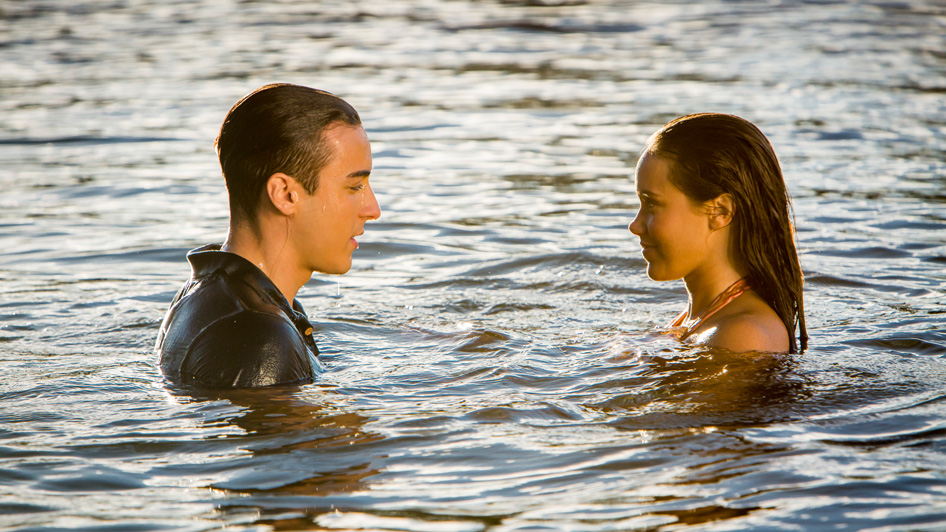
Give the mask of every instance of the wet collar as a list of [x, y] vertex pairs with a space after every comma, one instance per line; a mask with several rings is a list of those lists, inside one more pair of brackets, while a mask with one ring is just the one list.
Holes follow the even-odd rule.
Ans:
[[278, 305], [286, 310], [291, 314], [293, 310], [305, 315], [305, 311], [297, 299], [290, 305], [282, 293], [265, 273], [251, 262], [239, 255], [221, 250], [220, 244], [209, 244], [189, 251], [187, 257], [192, 269], [192, 277], [196, 279], [208, 276], [222, 269], [228, 275], [246, 279], [265, 293]]

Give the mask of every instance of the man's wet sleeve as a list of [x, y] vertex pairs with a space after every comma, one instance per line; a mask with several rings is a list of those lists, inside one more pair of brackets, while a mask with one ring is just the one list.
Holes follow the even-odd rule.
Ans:
[[181, 379], [186, 384], [211, 388], [236, 388], [257, 387], [310, 381], [314, 376], [306, 348], [298, 332], [289, 324], [278, 317], [264, 313], [248, 311], [218, 321], [203, 331], [193, 342], [181, 370]]

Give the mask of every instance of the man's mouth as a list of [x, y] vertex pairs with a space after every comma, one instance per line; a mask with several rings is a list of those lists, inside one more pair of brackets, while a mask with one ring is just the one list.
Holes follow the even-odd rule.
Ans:
[[364, 234], [364, 230], [351, 237], [350, 240], [354, 245], [356, 249], [360, 246], [355, 238]]

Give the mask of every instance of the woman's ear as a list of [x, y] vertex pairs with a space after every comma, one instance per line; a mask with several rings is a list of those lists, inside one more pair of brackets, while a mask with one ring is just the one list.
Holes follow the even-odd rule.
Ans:
[[710, 229], [715, 231], [725, 228], [732, 222], [734, 214], [734, 202], [732, 197], [729, 193], [725, 193], [705, 203], [709, 219]]
[[284, 215], [289, 216], [295, 213], [299, 203], [300, 195], [298, 191], [301, 187], [295, 179], [283, 173], [275, 173], [268, 178], [266, 185], [266, 194], [270, 202], [274, 208]]

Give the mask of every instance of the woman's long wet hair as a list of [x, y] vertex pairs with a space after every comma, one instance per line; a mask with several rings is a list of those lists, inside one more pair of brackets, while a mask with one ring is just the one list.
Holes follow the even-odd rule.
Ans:
[[[769, 141], [759, 129], [747, 120], [732, 115], [713, 113], [702, 113], [680, 117], [667, 124], [649, 138], [645, 151], [668, 161], [671, 166], [670, 181], [695, 204], [702, 204], [723, 194], [730, 194], [734, 203], [732, 242], [736, 261], [747, 270], [747, 279], [753, 289], [778, 315], [789, 333], [791, 353], [806, 350], [808, 337], [805, 324], [803, 298], [803, 277], [796, 249], [791, 203], [777, 157]], [[798, 342], [794, 336], [797, 328]]]

